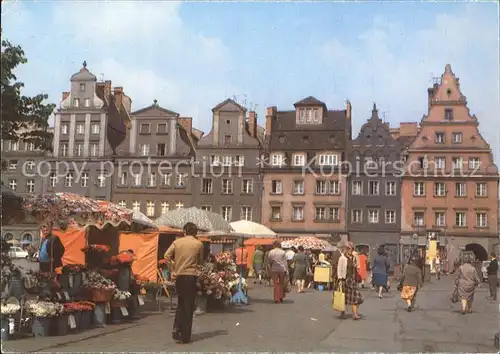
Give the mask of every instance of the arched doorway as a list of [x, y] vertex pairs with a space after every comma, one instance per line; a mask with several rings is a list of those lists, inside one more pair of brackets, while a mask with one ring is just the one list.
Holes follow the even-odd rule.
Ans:
[[486, 250], [483, 246], [480, 245], [475, 243], [470, 243], [472, 244], [467, 244], [465, 248], [465, 251], [471, 251], [474, 253], [476, 260], [480, 261], [484, 261], [488, 260], [488, 254]]
[[22, 236], [22, 240], [20, 240], [24, 243], [32, 243], [33, 241], [33, 237], [30, 233], [26, 233]]
[[6, 241], [13, 240], [14, 238], [13, 234], [9, 233], [5, 233], [3, 237], [4, 240]]

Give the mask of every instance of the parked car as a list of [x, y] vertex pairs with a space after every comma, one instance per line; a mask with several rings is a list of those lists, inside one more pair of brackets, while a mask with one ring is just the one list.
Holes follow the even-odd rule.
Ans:
[[21, 258], [28, 259], [29, 257], [29, 256], [28, 252], [19, 247], [15, 246], [11, 246], [9, 250], [9, 255], [12, 259], [17, 258]]

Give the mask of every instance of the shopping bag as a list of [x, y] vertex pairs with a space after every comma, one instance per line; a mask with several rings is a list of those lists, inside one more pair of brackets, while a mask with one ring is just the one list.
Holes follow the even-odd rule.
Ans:
[[288, 273], [287, 272], [284, 278], [284, 292], [287, 293], [291, 292], [291, 288], [290, 277]]
[[459, 288], [455, 287], [451, 296], [450, 300], [452, 303], [456, 303], [459, 302], [459, 298], [458, 289]]
[[342, 284], [341, 282], [338, 289], [334, 291], [333, 295], [332, 304], [333, 309], [340, 312], [344, 312], [345, 310], [345, 293], [344, 293]]

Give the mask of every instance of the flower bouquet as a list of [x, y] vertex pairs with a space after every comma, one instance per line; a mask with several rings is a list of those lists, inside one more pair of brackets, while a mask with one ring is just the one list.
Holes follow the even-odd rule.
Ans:
[[110, 247], [106, 245], [100, 244], [89, 244], [89, 245], [83, 248], [82, 251], [86, 253], [89, 252], [105, 253], [110, 251]]
[[125, 302], [131, 297], [131, 293], [127, 291], [122, 291], [117, 289], [116, 288], [113, 296], [113, 300], [111, 303], [111, 307], [117, 308], [118, 307], [126, 307], [127, 303]]
[[133, 255], [127, 252], [124, 252], [112, 257], [111, 257], [110, 261], [111, 265], [116, 265], [129, 264], [133, 262], [135, 260], [134, 259]]
[[89, 273], [87, 281], [85, 285], [91, 292], [91, 297], [94, 302], [107, 302], [111, 301], [116, 285], [113, 281], [107, 278], [96, 272], [93, 271]]
[[87, 301], [80, 301], [78, 302], [72, 302], [63, 304], [65, 313], [70, 313], [87, 311], [91, 311], [95, 308], [95, 304], [91, 302]]
[[59, 315], [64, 311], [64, 307], [62, 304], [53, 302], [45, 301], [36, 301], [30, 300], [26, 302], [26, 308], [27, 312], [34, 316], [34, 317], [41, 318], [53, 317]]
[[225, 288], [223, 280], [218, 273], [213, 271], [211, 267], [204, 266], [199, 269], [198, 279], [197, 282], [198, 296], [212, 296], [216, 299], [221, 299], [225, 293]]
[[218, 264], [222, 266], [234, 263], [232, 254], [229, 252], [221, 252], [215, 255], [215, 259], [217, 263]]
[[8, 317], [13, 315], [19, 311], [20, 309], [20, 305], [14, 304], [3, 304], [2, 302], [1, 307], [1, 313], [2, 317]]
[[63, 266], [62, 271], [64, 273], [74, 274], [82, 272], [86, 270], [87, 268], [85, 265], [81, 264], [70, 264]]

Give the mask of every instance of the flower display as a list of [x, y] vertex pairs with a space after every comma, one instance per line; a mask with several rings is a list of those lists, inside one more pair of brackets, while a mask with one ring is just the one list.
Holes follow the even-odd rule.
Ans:
[[319, 239], [315, 237], [309, 236], [304, 237], [299, 237], [292, 240], [282, 242], [282, 248], [289, 248], [302, 246], [306, 249], [322, 250], [331, 245], [327, 241]]
[[20, 306], [16, 304], [1, 304], [1, 315], [3, 316], [7, 316], [12, 315], [16, 313], [20, 310]]
[[124, 252], [112, 257], [111, 256], [110, 263], [111, 265], [115, 265], [131, 263], [135, 260], [134, 259], [133, 255], [127, 252]]
[[114, 296], [113, 295], [114, 300], [126, 300], [131, 297], [131, 293], [127, 291], [120, 291], [122, 290], [115, 289]]
[[86, 311], [92, 311], [95, 307], [95, 303], [87, 301], [81, 301], [77, 302], [73, 302], [65, 303], [63, 304], [64, 308], [64, 313], [70, 313]]
[[62, 269], [63, 273], [68, 273], [72, 274], [81, 272], [86, 270], [87, 268], [85, 265], [81, 264], [68, 264], [62, 267], [64, 268]]
[[108, 252], [110, 251], [110, 247], [106, 245], [100, 244], [90, 244], [82, 249], [83, 252], [96, 252], [103, 253]]
[[229, 252], [222, 252], [217, 254], [216, 253], [215, 258], [216, 262], [220, 265], [225, 265], [232, 264], [233, 262], [233, 258], [231, 253]]
[[64, 309], [63, 305], [59, 303], [50, 302], [46, 301], [27, 301], [26, 306], [26, 310], [35, 317], [53, 317], [63, 313]]
[[106, 289], [110, 290], [116, 288], [116, 284], [111, 280], [94, 271], [93, 271], [88, 274], [87, 281], [85, 285], [87, 288], [102, 289]]

